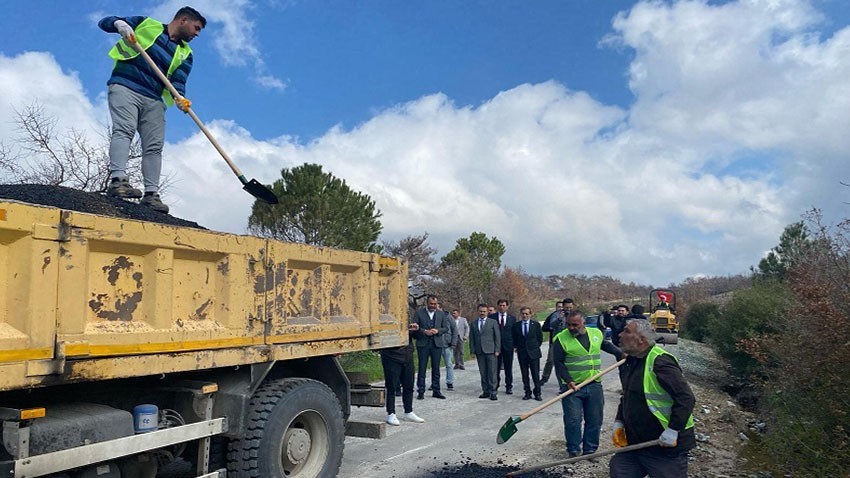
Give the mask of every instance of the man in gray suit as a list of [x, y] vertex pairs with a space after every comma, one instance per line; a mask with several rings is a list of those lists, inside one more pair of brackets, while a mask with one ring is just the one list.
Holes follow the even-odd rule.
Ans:
[[501, 347], [501, 335], [498, 322], [494, 319], [488, 317], [488, 307], [484, 304], [478, 304], [478, 317], [470, 325], [470, 350], [476, 357], [478, 363], [481, 380], [482, 393], [478, 398], [488, 398], [492, 400], [497, 400], [497, 360]]
[[460, 313], [458, 309], [454, 309], [451, 314], [455, 321], [458, 332], [458, 340], [454, 345], [453, 349], [454, 357], [455, 369], [465, 370], [464, 361], [464, 343], [468, 341], [469, 337], [470, 329], [468, 321], [465, 317], [460, 316]]
[[439, 309], [439, 301], [435, 295], [427, 295], [427, 306], [417, 310], [411, 322], [417, 324], [419, 329], [416, 335], [416, 346], [418, 358], [417, 390], [418, 392], [417, 399], [424, 399], [425, 387], [425, 376], [429, 359], [431, 363], [431, 382], [432, 396], [441, 399], [447, 398], [440, 391], [440, 361], [443, 354], [443, 349], [449, 345], [451, 341], [449, 320], [451, 320], [446, 313]]

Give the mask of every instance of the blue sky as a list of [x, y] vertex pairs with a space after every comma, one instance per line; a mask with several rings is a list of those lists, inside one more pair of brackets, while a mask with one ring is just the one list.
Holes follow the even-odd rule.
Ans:
[[[811, 207], [820, 207], [833, 222], [846, 216], [850, 192], [837, 181], [850, 181], [847, 153], [850, 148], [849, 9], [839, 0], [663, 1], [424, 1], [398, 2], [205, 0], [193, 3], [211, 22], [192, 44], [197, 59], [186, 89], [195, 109], [249, 177], [272, 183], [281, 168], [314, 161], [373, 197], [384, 214], [384, 240], [427, 231], [442, 255], [460, 238], [476, 230], [497, 236], [507, 244], [506, 264], [535, 273], [599, 273], [660, 285], [694, 275], [742, 273], [776, 242], [783, 227]], [[11, 32], [0, 46], [0, 116], [10, 118], [15, 110], [37, 101], [57, 117], [58, 125], [98, 132], [107, 121], [104, 86], [112, 65], [104, 54], [117, 37], [100, 31], [95, 23], [103, 15], [150, 15], [165, 21], [184, 1], [117, 2], [113, 1], [61, 2], [39, 0], [7, 2], [0, 25]], [[187, 117], [169, 110], [165, 164], [175, 183], [164, 195], [174, 214], [223, 231], [243, 232], [251, 202]], [[8, 121], [0, 125], [0, 141], [14, 145], [14, 129]]]

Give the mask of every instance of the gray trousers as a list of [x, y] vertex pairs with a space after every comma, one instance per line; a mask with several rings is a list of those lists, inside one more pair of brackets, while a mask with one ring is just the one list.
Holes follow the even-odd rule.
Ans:
[[459, 339], [456, 345], [453, 349], [454, 357], [454, 362], [456, 366], [464, 367], [464, 348], [465, 340]]
[[482, 392], [488, 394], [495, 394], [497, 390], [496, 380], [498, 375], [497, 370], [497, 357], [493, 354], [486, 354], [482, 353], [476, 355], [481, 381]]
[[139, 94], [121, 85], [112, 84], [108, 86], [108, 102], [112, 123], [112, 132], [109, 151], [109, 169], [111, 178], [122, 178], [127, 176], [126, 171], [131, 143], [137, 131], [140, 135], [142, 147], [142, 170], [145, 192], [158, 192], [161, 172], [165, 125], [165, 113], [166, 105], [159, 99], [153, 99]]

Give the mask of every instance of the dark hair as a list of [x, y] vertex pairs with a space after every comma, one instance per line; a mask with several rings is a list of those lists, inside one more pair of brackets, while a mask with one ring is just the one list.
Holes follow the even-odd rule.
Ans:
[[175, 20], [181, 17], [186, 17], [194, 21], [199, 21], [204, 29], [206, 26], [207, 20], [197, 11], [193, 8], [189, 6], [185, 6], [178, 10], [174, 17]]
[[481, 307], [488, 308], [490, 307], [488, 305], [483, 303], [479, 303], [476, 309], [480, 309]]
[[644, 312], [644, 308], [643, 306], [639, 304], [634, 304], [631, 309], [631, 313], [634, 315], [642, 315]]
[[434, 294], [427, 294], [426, 297], [426, 301], [428, 301], [432, 299], [436, 299], [439, 300], [437, 296]]
[[562, 300], [563, 304], [572, 303], [574, 303], [573, 299], [571, 298], [566, 298]]
[[629, 307], [625, 304], [620, 304], [616, 306], [615, 309], [626, 308], [624, 309], [629, 310]]
[[459, 309], [455, 309], [457, 308], [451, 310], [453, 311], [450, 312], [458, 312], [459, 314]]
[[503, 303], [507, 305], [509, 305], [509, 301], [505, 299], [500, 299], [497, 301], [497, 305], [499, 305]]

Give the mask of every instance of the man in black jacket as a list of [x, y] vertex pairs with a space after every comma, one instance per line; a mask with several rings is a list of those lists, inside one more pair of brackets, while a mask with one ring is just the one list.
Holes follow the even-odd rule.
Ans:
[[616, 455], [610, 460], [610, 478], [628, 478], [648, 475], [652, 477], [675, 478], [686, 478], [688, 474], [688, 451], [696, 445], [692, 413], [695, 403], [695, 398], [675, 358], [665, 350], [655, 344], [655, 333], [647, 320], [630, 319], [620, 336], [621, 350], [629, 355], [627, 361], [621, 368], [625, 367], [622, 396], [613, 428], [613, 444], [618, 447], [657, 440], [661, 447], [652, 447]]
[[[523, 306], [520, 310], [521, 320], [513, 324], [513, 341], [520, 367], [524, 390], [523, 400], [530, 400], [533, 392], [535, 400], [542, 401], [540, 383], [540, 360], [542, 356], [540, 348], [543, 340], [542, 330], [539, 322], [533, 319], [531, 309]], [[533, 391], [530, 387], [533, 382]]]
[[497, 359], [497, 390], [501, 380], [501, 374], [498, 370], [504, 370], [506, 388], [505, 393], [510, 396], [512, 393], [513, 378], [512, 371], [514, 350], [512, 328], [517, 319], [508, 313], [509, 303], [506, 299], [501, 299], [497, 301], [497, 312], [489, 316], [489, 318], [495, 319], [499, 325], [501, 336], [501, 352]]
[[380, 350], [380, 355], [385, 378], [386, 397], [387, 423], [394, 426], [399, 426], [400, 422], [396, 415], [395, 404], [396, 390], [401, 388], [404, 411], [403, 420], [416, 423], [423, 423], [424, 419], [417, 416], [413, 411], [414, 364], [413, 355], [413, 347], [414, 335], [419, 329], [417, 323], [411, 323], [408, 328], [409, 341], [407, 345]]
[[620, 334], [624, 329], [629, 316], [629, 308], [626, 304], [621, 304], [616, 307], [615, 311], [610, 318], [610, 323], [605, 324], [611, 328], [611, 340], [614, 345], [619, 346], [620, 342]]
[[555, 336], [559, 332], [565, 328], [565, 322], [566, 316], [574, 310], [575, 304], [571, 298], [567, 298], [556, 303], [556, 310], [546, 318], [542, 326], [542, 332], [549, 332], [548, 340], [549, 344], [547, 359], [544, 365], [541, 378], [541, 386], [545, 384], [548, 380], [554, 367], [552, 342]]

